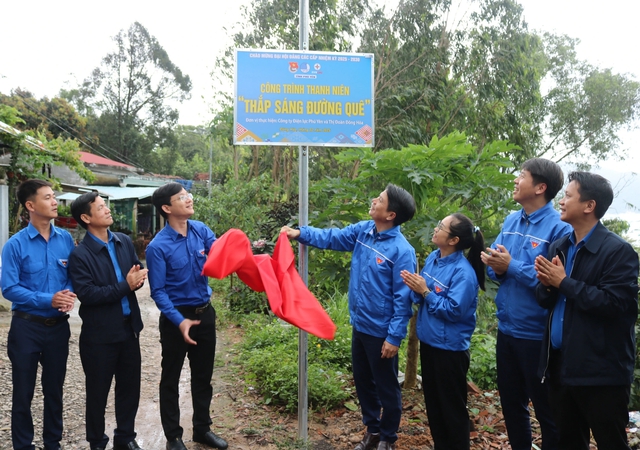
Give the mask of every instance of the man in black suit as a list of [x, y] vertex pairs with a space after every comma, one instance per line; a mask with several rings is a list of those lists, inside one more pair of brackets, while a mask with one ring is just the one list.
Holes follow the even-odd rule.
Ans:
[[71, 211], [74, 218], [87, 232], [83, 240], [70, 256], [69, 271], [74, 290], [81, 303], [79, 314], [83, 321], [80, 337], [80, 354], [86, 381], [86, 438], [92, 450], [104, 450], [110, 438], [106, 434], [104, 417], [107, 400], [112, 381], [115, 375], [115, 410], [117, 427], [114, 431], [114, 450], [141, 450], [136, 441], [135, 420], [140, 398], [141, 358], [139, 342], [139, 334], [143, 327], [140, 310], [135, 293], [143, 284], [147, 274], [137, 257], [131, 240], [126, 234], [110, 232], [109, 226], [114, 222], [110, 211], [102, 198], [95, 192], [80, 195], [71, 205]]

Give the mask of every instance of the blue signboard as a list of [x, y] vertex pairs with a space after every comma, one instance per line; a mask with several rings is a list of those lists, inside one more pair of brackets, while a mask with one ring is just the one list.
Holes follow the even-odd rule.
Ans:
[[236, 50], [234, 122], [234, 145], [283, 145], [353, 147], [373, 147], [374, 141], [373, 54], [319, 52], [252, 50]]

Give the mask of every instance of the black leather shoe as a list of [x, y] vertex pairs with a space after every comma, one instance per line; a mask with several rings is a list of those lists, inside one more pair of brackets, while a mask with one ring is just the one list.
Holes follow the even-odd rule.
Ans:
[[378, 445], [377, 450], [395, 450], [395, 443], [392, 443], [384, 441], [380, 441]]
[[184, 444], [181, 438], [175, 438], [177, 439], [168, 440], [166, 446], [166, 450], [187, 450], [187, 448]]
[[199, 443], [207, 445], [207, 446], [223, 450], [227, 449], [228, 444], [225, 440], [213, 433], [213, 432], [209, 431], [203, 435], [193, 434], [193, 441]]
[[132, 441], [126, 444], [114, 444], [113, 449], [114, 450], [144, 450], [140, 448], [135, 440]]
[[354, 450], [372, 450], [376, 449], [376, 447], [379, 441], [380, 437], [379, 433], [374, 434], [366, 432], [361, 442], [357, 444]]

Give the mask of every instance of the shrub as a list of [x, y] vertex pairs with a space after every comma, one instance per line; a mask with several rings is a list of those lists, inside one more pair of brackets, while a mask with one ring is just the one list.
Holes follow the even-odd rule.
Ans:
[[[288, 411], [296, 411], [298, 400], [298, 329], [274, 318], [254, 317], [253, 321], [247, 324], [245, 338], [239, 360], [248, 374], [247, 381], [254, 384], [264, 397], [265, 403], [281, 405]], [[350, 374], [351, 370], [350, 341], [351, 328], [348, 322], [347, 304], [346, 295], [336, 295], [327, 300], [327, 311], [338, 327], [334, 341], [328, 341], [309, 335], [308, 346], [308, 398], [310, 407], [316, 409], [337, 407], [351, 395]]]
[[496, 338], [491, 334], [474, 333], [471, 339], [471, 345], [470, 349], [471, 357], [470, 365], [467, 378], [472, 381], [480, 388], [486, 390], [490, 390], [497, 389], [497, 374], [495, 349], [496, 343]]

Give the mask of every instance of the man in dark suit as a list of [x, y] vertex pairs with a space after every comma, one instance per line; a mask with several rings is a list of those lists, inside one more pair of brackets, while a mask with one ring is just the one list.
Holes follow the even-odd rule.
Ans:
[[86, 381], [86, 438], [92, 450], [104, 450], [110, 438], [105, 433], [104, 413], [112, 380], [115, 375], [115, 410], [117, 427], [114, 431], [113, 450], [136, 450], [140, 448], [135, 440], [135, 419], [139, 403], [140, 391], [141, 361], [139, 334], [143, 327], [140, 311], [135, 292], [144, 283], [147, 273], [138, 259], [131, 238], [121, 233], [112, 233], [108, 227], [114, 222], [110, 211], [102, 198], [95, 192], [80, 195], [71, 205], [71, 211], [74, 218], [87, 232], [83, 240], [70, 256], [69, 270], [74, 289], [81, 303], [79, 314], [83, 322], [80, 337], [80, 354]]

